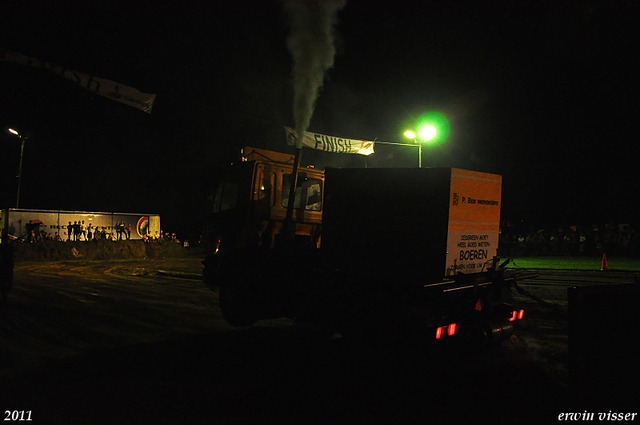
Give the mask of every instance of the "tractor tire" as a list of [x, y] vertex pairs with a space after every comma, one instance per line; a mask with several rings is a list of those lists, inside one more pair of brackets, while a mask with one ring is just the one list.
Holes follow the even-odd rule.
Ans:
[[225, 258], [220, 266], [220, 271], [218, 275], [219, 281], [219, 300], [222, 313], [226, 321], [233, 326], [243, 327], [252, 325], [259, 319], [256, 315], [255, 301], [255, 295], [252, 293], [250, 285], [251, 274], [242, 260], [240, 256], [229, 256], [229, 258]]

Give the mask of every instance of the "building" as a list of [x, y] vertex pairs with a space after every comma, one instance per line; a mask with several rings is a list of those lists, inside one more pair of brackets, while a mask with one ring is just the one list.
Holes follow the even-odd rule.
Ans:
[[66, 241], [70, 239], [69, 223], [77, 223], [83, 226], [85, 233], [79, 240], [87, 240], [87, 230], [91, 224], [91, 229], [98, 229], [105, 232], [108, 238], [117, 239], [119, 233], [117, 227], [120, 222], [127, 232], [123, 238], [127, 238], [130, 225], [130, 240], [142, 239], [146, 236], [160, 237], [160, 216], [156, 214], [72, 211], [54, 210], [21, 209], [11, 208], [0, 211], [0, 227], [8, 233], [10, 239], [17, 239], [30, 240], [30, 234], [42, 235], [45, 239], [50, 239]]

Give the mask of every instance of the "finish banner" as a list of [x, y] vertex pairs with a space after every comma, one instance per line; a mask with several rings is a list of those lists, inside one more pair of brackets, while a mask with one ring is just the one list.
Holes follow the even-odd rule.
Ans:
[[[305, 132], [302, 142], [302, 146], [327, 152], [340, 153], [348, 153], [366, 155], [370, 155], [374, 153], [374, 141], [367, 141], [342, 138], [314, 133], [309, 132]], [[296, 134], [295, 130], [285, 126], [288, 146], [296, 146]]]
[[0, 49], [0, 60], [11, 62], [21, 65], [37, 67], [50, 70], [90, 91], [95, 93], [136, 108], [150, 114], [156, 95], [143, 93], [134, 88], [130, 87], [105, 79], [92, 76], [53, 65], [47, 62], [43, 62], [17, 53], [14, 53], [4, 49]]

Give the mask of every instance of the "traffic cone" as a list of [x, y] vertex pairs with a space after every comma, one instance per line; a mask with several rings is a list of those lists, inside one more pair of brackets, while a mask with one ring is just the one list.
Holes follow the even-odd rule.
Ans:
[[601, 267], [601, 271], [605, 271], [608, 270], [608, 265], [605, 252], [604, 254], [603, 252], [602, 264]]

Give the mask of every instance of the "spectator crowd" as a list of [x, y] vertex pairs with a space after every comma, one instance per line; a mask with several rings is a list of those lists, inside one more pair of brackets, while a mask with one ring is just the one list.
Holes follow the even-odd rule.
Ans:
[[[78, 221], [70, 222], [65, 226], [51, 226], [51, 229], [58, 230], [53, 233], [49, 232], [42, 228], [42, 223], [30, 221], [26, 225], [26, 231], [24, 237], [19, 238], [28, 243], [47, 241], [89, 241], [106, 240], [113, 241], [130, 240], [132, 228], [131, 224], [127, 225], [122, 221], [117, 223], [113, 226], [93, 226], [93, 224], [85, 225], [85, 221]], [[175, 233], [165, 233], [162, 229], [154, 235], [148, 234], [144, 234], [142, 238], [144, 242], [163, 241], [179, 242]]]
[[507, 225], [502, 225], [499, 244], [499, 256], [504, 257], [553, 256], [600, 256], [604, 253], [611, 256], [636, 257], [640, 256], [640, 247], [638, 237], [638, 232], [633, 226], [626, 224], [620, 225], [608, 224], [603, 226], [589, 226], [585, 228], [577, 226], [559, 227], [549, 231], [545, 229], [522, 231]]
[[[636, 258], [640, 256], [640, 244], [637, 228], [628, 224], [579, 227], [581, 226], [554, 227], [550, 230], [530, 228], [523, 230], [523, 226], [514, 226], [504, 223], [501, 227], [498, 254], [502, 257], [557, 256], [600, 256], [604, 253], [610, 256], [615, 256]], [[84, 221], [77, 221], [64, 226], [59, 226], [62, 235], [57, 231], [53, 234], [41, 229], [40, 223], [27, 223], [25, 241], [29, 243], [47, 240], [60, 241], [81, 241], [104, 240], [117, 241], [130, 239], [132, 227], [120, 221], [113, 227], [85, 225]], [[189, 246], [188, 241], [180, 242], [175, 234], [161, 230], [154, 235], [146, 234], [142, 236], [143, 242], [168, 241], [184, 244], [186, 250]]]

